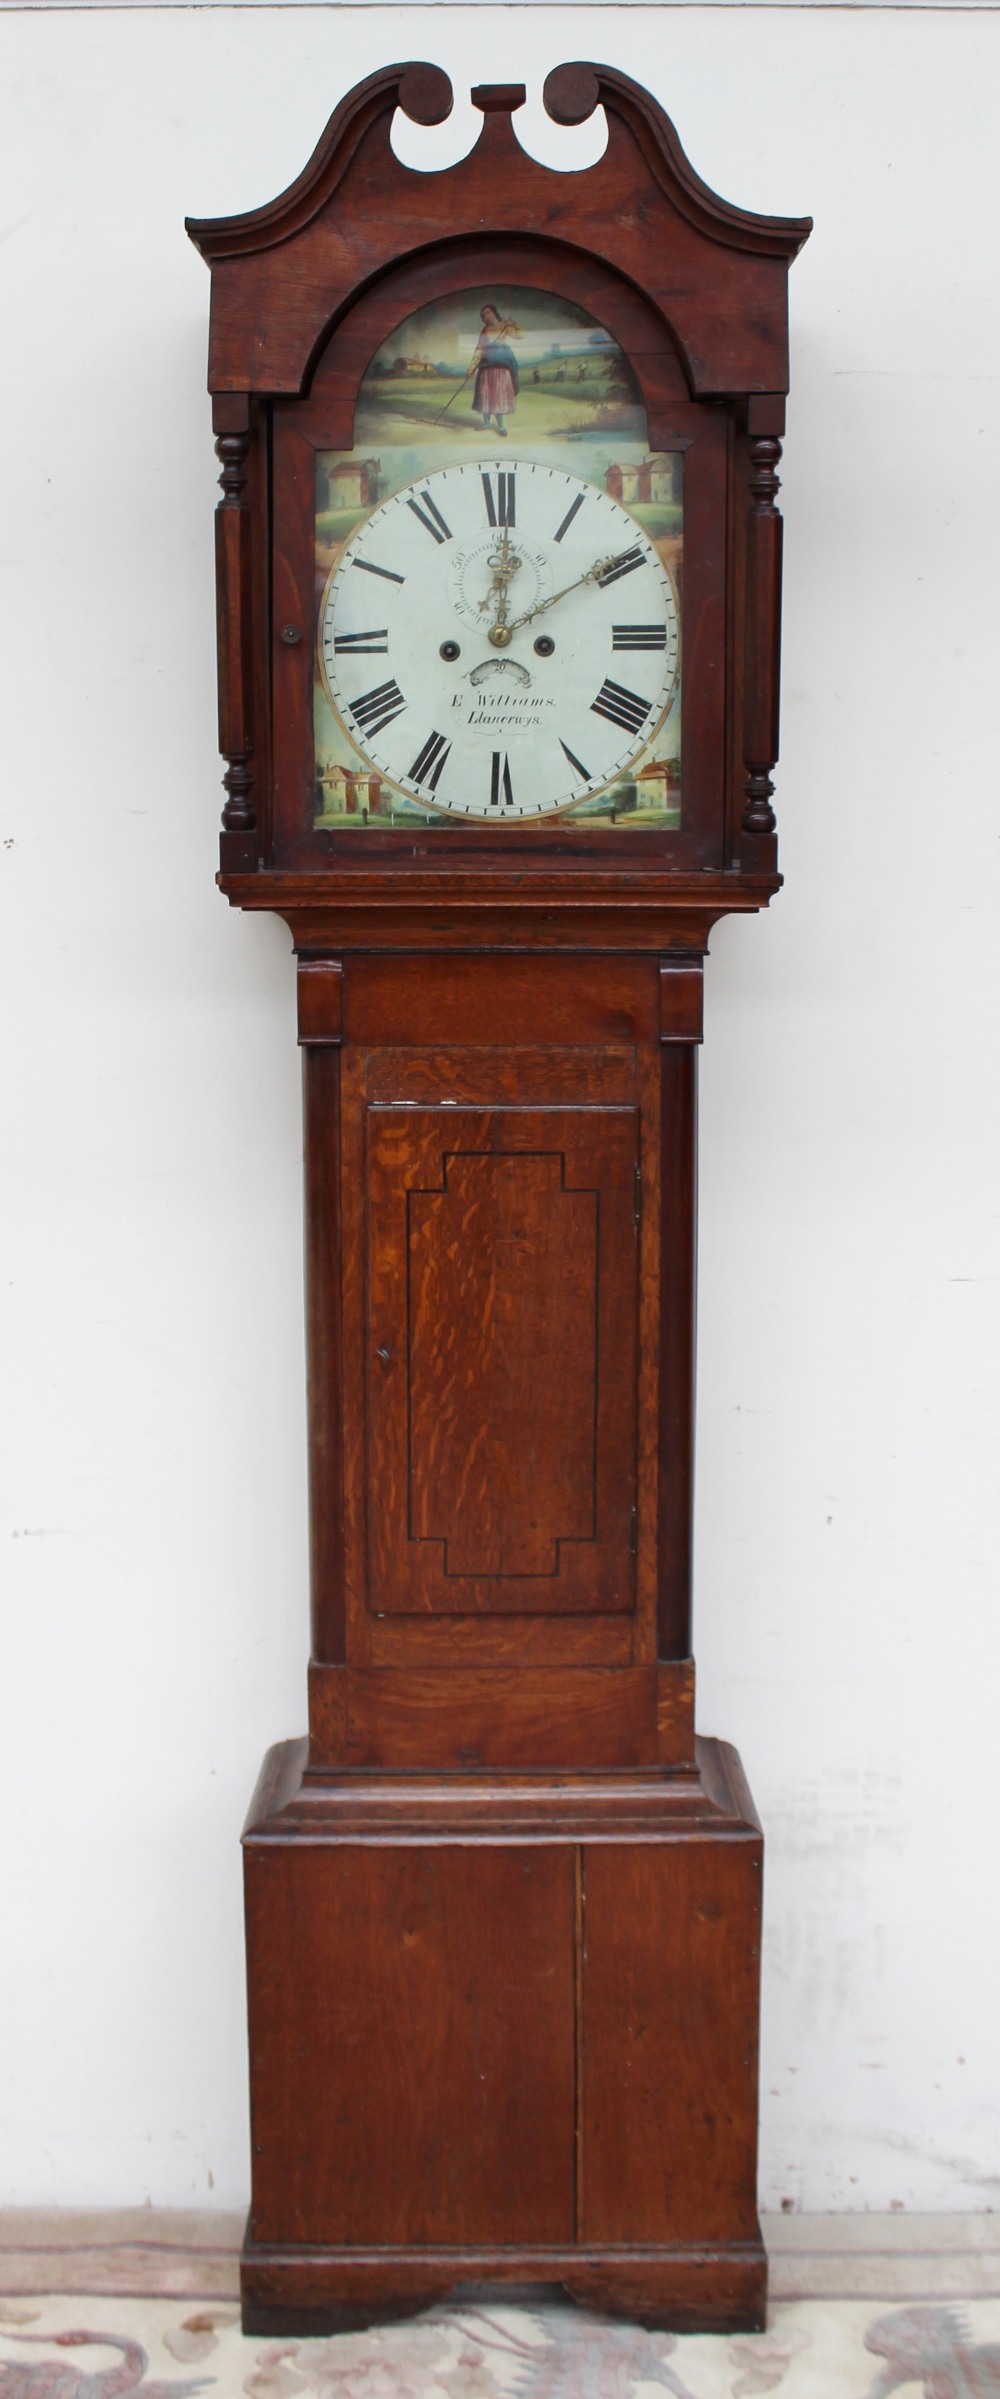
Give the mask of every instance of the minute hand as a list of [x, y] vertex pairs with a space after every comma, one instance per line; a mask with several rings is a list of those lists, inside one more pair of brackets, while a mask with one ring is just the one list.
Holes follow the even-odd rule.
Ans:
[[517, 618], [508, 626], [507, 631], [511, 634], [540, 614], [548, 610], [564, 597], [582, 586], [599, 579], [620, 563], [627, 556], [628, 552], [596, 561], [590, 569], [568, 586], [540, 602]]

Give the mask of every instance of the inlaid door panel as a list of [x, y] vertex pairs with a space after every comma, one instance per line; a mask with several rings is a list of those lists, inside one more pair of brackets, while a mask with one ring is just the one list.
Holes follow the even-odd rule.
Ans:
[[636, 1468], [637, 1112], [632, 1105], [467, 1106], [452, 1100], [437, 1106], [410, 1102], [369, 1106], [366, 1117], [368, 1606], [376, 1615], [620, 1612], [632, 1606]]
[[561, 1540], [593, 1541], [596, 1503], [594, 1461], [598, 1350], [596, 1314], [598, 1193], [566, 1189], [564, 1153], [442, 1151], [439, 1190], [408, 1191], [408, 1327], [410, 1448], [409, 1539], [445, 1542], [444, 1572], [450, 1577], [554, 1576]]

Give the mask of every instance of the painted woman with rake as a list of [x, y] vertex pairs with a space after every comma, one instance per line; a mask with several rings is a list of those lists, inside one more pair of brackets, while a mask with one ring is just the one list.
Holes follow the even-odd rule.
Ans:
[[481, 309], [482, 330], [475, 347], [478, 363], [472, 404], [473, 412], [482, 417], [484, 431], [490, 428], [491, 417], [495, 419], [497, 435], [506, 439], [505, 418], [514, 412], [519, 384], [517, 363], [508, 337], [519, 337], [521, 329], [513, 318], [503, 318], [491, 302]]

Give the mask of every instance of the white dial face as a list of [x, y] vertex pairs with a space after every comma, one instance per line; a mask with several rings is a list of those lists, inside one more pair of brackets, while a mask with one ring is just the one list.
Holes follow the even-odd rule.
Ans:
[[677, 686], [680, 620], [672, 581], [655, 547], [632, 514], [593, 485], [561, 470], [514, 459], [486, 458], [432, 472], [375, 508], [348, 542], [327, 586], [320, 617], [319, 658], [327, 693], [352, 741], [377, 771], [417, 801], [461, 817], [496, 823], [540, 817], [601, 791], [641, 755], [668, 711]]

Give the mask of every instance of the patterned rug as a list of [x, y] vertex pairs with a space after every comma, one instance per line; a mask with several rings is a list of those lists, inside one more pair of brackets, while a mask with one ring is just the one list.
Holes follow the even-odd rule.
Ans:
[[897, 2390], [922, 2399], [1000, 2399], [1000, 2299], [934, 2299], [878, 2308], [870, 2300], [815, 2298], [777, 2302], [766, 2334], [751, 2336], [681, 2336], [651, 2332], [563, 2306], [515, 2307], [498, 2303], [436, 2308], [417, 2318], [377, 2330], [321, 2339], [243, 2339], [233, 2303], [77, 2295], [0, 2296], [0, 2399], [202, 2399], [439, 2399], [647, 2399], [664, 2390], [678, 2399], [757, 2399], [758, 2394], [781, 2393], [781, 2399], [885, 2399]]

